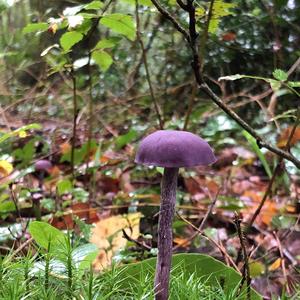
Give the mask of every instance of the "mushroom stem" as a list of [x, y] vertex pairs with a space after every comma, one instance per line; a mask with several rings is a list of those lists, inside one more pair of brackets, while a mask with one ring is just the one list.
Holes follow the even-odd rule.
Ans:
[[156, 268], [155, 281], [155, 300], [167, 300], [169, 292], [169, 279], [171, 266], [172, 252], [173, 240], [172, 227], [172, 223], [175, 210], [176, 198], [177, 179], [178, 173], [179, 168], [165, 168], [162, 180], [161, 189], [161, 202], [159, 218], [158, 237], [158, 252]]

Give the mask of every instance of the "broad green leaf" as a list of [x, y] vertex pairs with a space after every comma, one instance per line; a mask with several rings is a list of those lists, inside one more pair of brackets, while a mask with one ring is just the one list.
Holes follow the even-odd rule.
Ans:
[[29, 228], [29, 232], [39, 246], [45, 248], [43, 249], [48, 249], [49, 244], [50, 242], [50, 250], [52, 249], [53, 250], [58, 247], [62, 247], [65, 240], [65, 236], [64, 233], [56, 228], [45, 222], [35, 221], [34, 221], [30, 223]]
[[112, 38], [103, 39], [99, 41], [96, 45], [94, 49], [103, 49], [112, 48], [116, 46], [120, 40], [120, 38], [114, 37], [110, 37]]
[[12, 201], [8, 201], [6, 202], [1, 202], [0, 205], [0, 214], [2, 214], [15, 211], [16, 208], [13, 202]]
[[89, 9], [93, 10], [97, 10], [102, 8], [103, 6], [103, 2], [99, 1], [97, 1], [95, 0], [84, 6], [84, 9], [89, 10]]
[[111, 56], [106, 52], [102, 50], [97, 50], [92, 53], [92, 58], [95, 62], [98, 66], [99, 64], [100, 69], [104, 72], [110, 67], [113, 62], [113, 60]]
[[39, 23], [32, 23], [28, 24], [23, 28], [23, 32], [24, 34], [40, 31], [44, 31], [48, 29], [49, 25], [46, 23], [42, 23], [43, 22]]
[[70, 31], [72, 32], [68, 32], [64, 33], [60, 39], [60, 43], [63, 49], [66, 51], [70, 50], [72, 47], [80, 41], [82, 40], [83, 36], [84, 35], [80, 33], [75, 31]]
[[72, 191], [73, 187], [71, 181], [67, 179], [62, 179], [64, 180], [60, 180], [57, 184], [57, 187], [58, 195], [60, 195], [60, 196], [66, 193], [68, 193]]
[[117, 149], [120, 149], [127, 144], [133, 141], [137, 136], [137, 132], [135, 130], [131, 129], [130, 131], [125, 134], [120, 136], [116, 138], [115, 142]]
[[[195, 277], [203, 279], [204, 282], [213, 287], [217, 285], [217, 284], [223, 286], [225, 294], [238, 286], [242, 278], [234, 269], [227, 266], [223, 263], [207, 255], [199, 254], [178, 254], [172, 256], [172, 269], [171, 276], [175, 277], [184, 272], [188, 278], [193, 275]], [[138, 263], [130, 264], [121, 268], [118, 274], [120, 281], [118, 281], [126, 291], [126, 287], [131, 286], [138, 288], [141, 277], [149, 276], [149, 280], [152, 280], [155, 272], [156, 258], [151, 258]], [[251, 289], [251, 300], [260, 300], [263, 298], [253, 289]], [[243, 294], [245, 294], [245, 284], [243, 290]], [[245, 300], [247, 296], [239, 298]]]
[[288, 74], [284, 71], [280, 69], [276, 69], [273, 73], [273, 77], [278, 80], [281, 81], [286, 81], [288, 78]]
[[265, 156], [258, 146], [255, 138], [248, 133], [247, 131], [243, 130], [242, 132], [245, 137], [260, 160], [269, 178], [273, 177], [272, 176], [272, 173], [269, 165], [265, 157]]
[[113, 14], [105, 15], [105, 16], [101, 18], [100, 23], [105, 26], [109, 28], [113, 31], [117, 33], [121, 34], [125, 36], [132, 41], [136, 40], [135, 39], [136, 33], [135, 25], [131, 16], [117, 13]]

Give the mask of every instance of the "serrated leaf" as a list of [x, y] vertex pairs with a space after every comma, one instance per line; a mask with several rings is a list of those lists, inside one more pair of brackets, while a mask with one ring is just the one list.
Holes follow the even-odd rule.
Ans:
[[125, 36], [130, 40], [133, 41], [135, 40], [136, 32], [135, 25], [131, 16], [117, 13], [113, 14], [107, 15], [101, 18], [100, 23], [105, 26], [109, 28], [113, 31], [117, 33], [121, 34]]
[[34, 32], [43, 31], [47, 30], [49, 25], [46, 23], [29, 23], [31, 24], [27, 24], [23, 29], [23, 33], [25, 34]]
[[286, 81], [288, 78], [288, 74], [284, 71], [280, 69], [276, 69], [273, 73], [273, 77], [278, 80], [281, 81]]
[[90, 10], [97, 10], [102, 8], [103, 7], [103, 3], [101, 1], [97, 1], [95, 0], [84, 6], [84, 9], [88, 10], [92, 9]]
[[105, 72], [111, 65], [113, 62], [113, 60], [111, 56], [106, 52], [102, 50], [97, 50], [92, 53], [92, 58], [95, 62], [100, 68], [101, 70]]
[[65, 35], [64, 33], [60, 39], [60, 43], [63, 49], [66, 51], [70, 50], [72, 47], [80, 41], [82, 40], [83, 36], [84, 35], [80, 33], [75, 31], [70, 31], [72, 32], [66, 32]]

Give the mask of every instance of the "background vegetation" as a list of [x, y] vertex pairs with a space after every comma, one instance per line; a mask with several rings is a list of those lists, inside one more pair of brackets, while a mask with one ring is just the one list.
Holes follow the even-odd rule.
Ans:
[[[209, 254], [235, 269], [240, 275], [234, 283], [235, 290], [228, 297], [248, 297], [240, 288], [239, 279], [251, 280], [252, 284], [263, 296], [286, 299], [299, 297], [299, 256], [300, 130], [299, 126], [300, 0], [224, 0], [204, 1], [146, 0], [84, 1], [0, 0], [0, 190], [0, 280], [4, 288], [0, 299], [39, 299], [42, 292], [45, 299], [60, 299], [62, 294], [80, 299], [118, 299], [124, 292], [117, 265], [144, 260], [155, 256], [159, 195], [160, 169], [137, 166], [134, 162], [135, 151], [141, 138], [159, 128], [191, 131], [206, 139], [215, 150], [218, 161], [211, 167], [180, 170], [177, 214], [174, 223], [174, 253], [188, 252]], [[171, 294], [174, 299], [184, 299], [182, 285], [193, 291], [189, 298], [198, 299], [203, 291], [210, 297], [225, 299], [227, 291], [220, 278], [213, 284], [201, 279], [204, 274], [192, 272], [174, 273]], [[142, 272], [140, 285], [133, 284], [127, 299], [151, 299], [153, 293], [148, 274]], [[51, 166], [39, 171], [36, 163], [41, 160], [51, 161]], [[53, 239], [57, 239], [60, 251], [52, 252]], [[211, 274], [218, 272], [219, 264]]]

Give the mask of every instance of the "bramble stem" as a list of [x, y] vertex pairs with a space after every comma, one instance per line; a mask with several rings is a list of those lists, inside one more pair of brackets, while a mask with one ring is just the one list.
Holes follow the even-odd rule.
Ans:
[[178, 168], [165, 168], [161, 186], [161, 202], [159, 218], [158, 235], [158, 252], [156, 268], [155, 281], [155, 300], [167, 300], [169, 291], [169, 281], [171, 265], [172, 253], [173, 240], [172, 227], [172, 223], [175, 211]]

